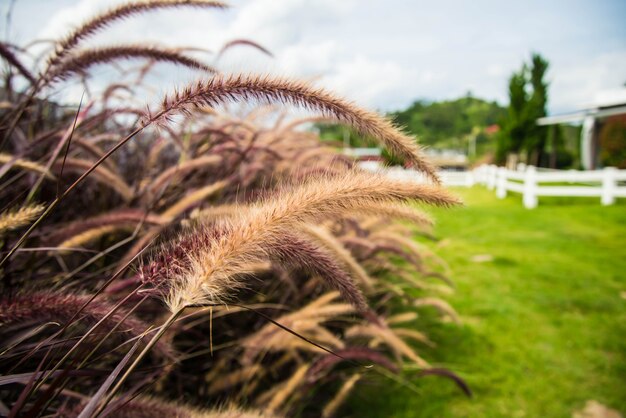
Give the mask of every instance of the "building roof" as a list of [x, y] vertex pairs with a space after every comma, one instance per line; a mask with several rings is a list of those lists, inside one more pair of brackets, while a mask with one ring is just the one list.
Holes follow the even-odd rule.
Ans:
[[615, 115], [626, 114], [626, 88], [609, 90], [598, 92], [591, 103], [585, 109], [574, 112], [559, 115], [555, 115], [543, 117], [537, 120], [537, 125], [551, 125], [564, 123], [581, 122], [589, 117], [596, 119], [600, 119]]

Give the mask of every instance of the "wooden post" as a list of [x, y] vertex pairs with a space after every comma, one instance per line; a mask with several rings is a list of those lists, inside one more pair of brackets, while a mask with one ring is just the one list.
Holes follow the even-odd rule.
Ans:
[[601, 204], [605, 206], [611, 205], [615, 203], [615, 190], [617, 185], [616, 180], [617, 169], [614, 167], [605, 167], [603, 170], [602, 183], [601, 200]]
[[533, 166], [527, 166], [524, 179], [524, 183], [523, 202], [524, 206], [528, 209], [532, 209], [537, 207], [538, 201], [536, 192], [537, 187], [536, 174], [536, 168]]
[[507, 194], [506, 183], [507, 185], [507, 174], [506, 176], [507, 169], [504, 167], [499, 167], [497, 171], [496, 190], [496, 197], [499, 199], [504, 199]]

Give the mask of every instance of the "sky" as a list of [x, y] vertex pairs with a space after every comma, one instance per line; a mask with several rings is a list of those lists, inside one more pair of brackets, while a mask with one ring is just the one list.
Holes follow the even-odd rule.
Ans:
[[[473, 96], [507, 104], [507, 83], [509, 76], [537, 51], [549, 60], [549, 113], [558, 114], [591, 106], [602, 92], [625, 88], [626, 74], [626, 0], [555, 0], [549, 1], [457, 0], [232, 0], [228, 11], [192, 9], [152, 12], [125, 22], [117, 23], [99, 34], [87, 46], [144, 41], [172, 46], [192, 46], [218, 51], [223, 44], [234, 39], [251, 39], [273, 52], [273, 58], [249, 48], [232, 48], [219, 60], [218, 67], [226, 72], [262, 72], [308, 79], [362, 105], [383, 111], [399, 110], [419, 99], [434, 100], [453, 99], [471, 92]], [[12, 42], [23, 45], [36, 39], [57, 39], [93, 14], [107, 9], [119, 1], [101, 0], [15, 0], [9, 27], [3, 22], [12, 0], [0, 0], [3, 24], [2, 36]], [[191, 76], [181, 70], [168, 67], [164, 72], [176, 83], [181, 84]], [[211, 63], [215, 55], [197, 55]]]

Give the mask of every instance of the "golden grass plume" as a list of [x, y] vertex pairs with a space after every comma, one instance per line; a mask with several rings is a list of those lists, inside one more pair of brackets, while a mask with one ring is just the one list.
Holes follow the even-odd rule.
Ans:
[[340, 122], [348, 124], [360, 133], [378, 140], [395, 155], [402, 157], [438, 184], [439, 180], [435, 169], [424, 157], [421, 150], [414, 139], [398, 130], [391, 122], [375, 113], [358, 107], [352, 103], [339, 98], [325, 90], [313, 87], [304, 82], [266, 75], [233, 75], [227, 76], [217, 75], [207, 80], [201, 80], [170, 96], [164, 98], [161, 108], [155, 113], [147, 114], [143, 125], [158, 123], [176, 113], [188, 112], [192, 109], [207, 106], [212, 107], [232, 101], [246, 101], [253, 100], [272, 103], [286, 103], [317, 111]]
[[232, 296], [233, 290], [244, 285], [236, 277], [244, 272], [241, 268], [253, 261], [264, 261], [268, 253], [268, 247], [279, 248], [286, 230], [299, 223], [341, 214], [375, 203], [401, 201], [416, 199], [428, 203], [445, 206], [456, 204], [458, 200], [436, 186], [391, 180], [381, 175], [357, 171], [349, 171], [340, 175], [311, 181], [276, 193], [271, 199], [254, 205], [239, 217], [221, 223], [222, 230], [212, 241], [193, 249], [187, 256], [189, 268], [183, 269], [174, 279], [167, 302], [173, 312], [190, 305], [218, 303]]
[[15, 209], [13, 209], [0, 213], [0, 236], [7, 231], [13, 230], [29, 224], [37, 218], [42, 213], [45, 208], [43, 205], [28, 205]]

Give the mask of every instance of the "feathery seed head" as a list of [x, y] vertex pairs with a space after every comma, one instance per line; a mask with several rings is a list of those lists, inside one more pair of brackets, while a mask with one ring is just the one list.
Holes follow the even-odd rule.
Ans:
[[[309, 181], [297, 187], [293, 186], [274, 194], [272, 199], [253, 204], [244, 212], [235, 218], [224, 219], [217, 223], [222, 228], [219, 236], [209, 242], [201, 240], [191, 240], [194, 244], [179, 263], [183, 267], [170, 277], [175, 280], [167, 302], [173, 311], [189, 305], [218, 302], [217, 295], [222, 299], [232, 295], [232, 289], [242, 286], [236, 277], [249, 272], [241, 269], [251, 263], [263, 261], [271, 254], [289, 255], [285, 246], [285, 237], [289, 235], [287, 231], [302, 222], [337, 216], [376, 203], [417, 199], [442, 206], [456, 204], [457, 200], [436, 186], [410, 183], [388, 179], [381, 175], [358, 171], [348, 171], [340, 175]], [[200, 237], [207, 237], [206, 233], [200, 233]]]
[[30, 223], [38, 217], [42, 213], [45, 208], [43, 205], [28, 205], [20, 208], [6, 211], [0, 214], [0, 237], [7, 231], [17, 229]]
[[439, 180], [435, 170], [425, 159], [415, 140], [400, 131], [388, 120], [373, 112], [362, 109], [350, 102], [338, 98], [325, 90], [313, 87], [303, 82], [265, 75], [217, 75], [207, 80], [201, 80], [170, 96], [166, 96], [163, 100], [161, 108], [157, 113], [146, 115], [143, 124], [159, 123], [167, 120], [176, 113], [189, 113], [193, 108], [212, 107], [232, 101], [257, 101], [267, 103], [281, 103], [295, 105], [308, 110], [320, 112], [326, 116], [339, 122], [348, 124], [362, 134], [378, 140], [394, 154], [402, 157], [439, 184]]

